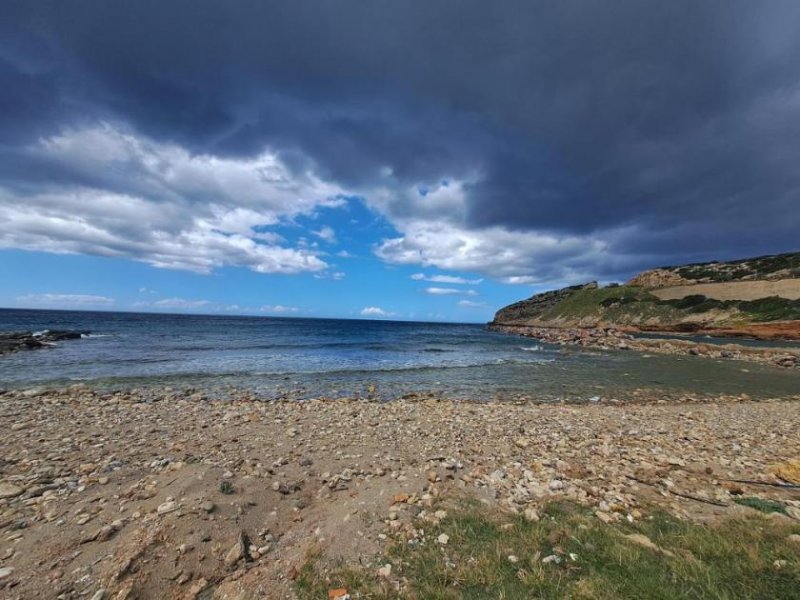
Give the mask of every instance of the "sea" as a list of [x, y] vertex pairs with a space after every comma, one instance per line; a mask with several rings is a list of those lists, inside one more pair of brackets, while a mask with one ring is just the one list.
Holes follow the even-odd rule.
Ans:
[[464, 324], [359, 320], [0, 309], [0, 331], [84, 330], [90, 332], [84, 339], [59, 342], [55, 347], [0, 356], [0, 388], [55, 387], [83, 383], [102, 389], [160, 386], [197, 388], [222, 394], [243, 388], [262, 398], [375, 397], [388, 400], [412, 393], [433, 393], [446, 397], [476, 400], [513, 399], [596, 401], [642, 389], [691, 394], [721, 393], [768, 397], [800, 393], [800, 371], [736, 361], [566, 347], [488, 331], [483, 324]]

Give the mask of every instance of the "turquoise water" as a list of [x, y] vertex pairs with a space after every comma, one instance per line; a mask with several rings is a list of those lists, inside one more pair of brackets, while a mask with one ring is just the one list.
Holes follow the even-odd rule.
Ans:
[[85, 339], [61, 342], [54, 348], [0, 356], [0, 387], [55, 386], [83, 382], [108, 389], [147, 385], [199, 386], [212, 389], [248, 388], [266, 397], [366, 394], [373, 385], [384, 398], [411, 392], [435, 391], [447, 396], [476, 399], [527, 396], [543, 399], [604, 397], [642, 387], [694, 393], [747, 393], [757, 397], [800, 393], [800, 371], [739, 362], [612, 351], [606, 352], [562, 347], [486, 331], [482, 325], [374, 321], [56, 311], [0, 310], [0, 330], [79, 329], [93, 332]]

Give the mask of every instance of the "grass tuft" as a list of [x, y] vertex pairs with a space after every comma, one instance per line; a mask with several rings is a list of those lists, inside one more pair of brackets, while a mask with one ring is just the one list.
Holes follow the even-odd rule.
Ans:
[[[394, 582], [377, 579], [374, 566], [359, 567], [335, 566], [322, 570], [316, 557], [311, 557], [299, 576], [296, 587], [299, 599], [323, 598], [331, 587], [345, 587], [353, 598], [455, 599], [514, 598], [570, 598], [591, 599], [634, 598], [795, 599], [800, 588], [800, 547], [786, 538], [800, 529], [758, 515], [744, 518], [729, 518], [715, 524], [699, 524], [680, 521], [660, 512], [635, 525], [605, 525], [584, 509], [570, 504], [553, 504], [542, 510], [540, 521], [534, 523], [469, 501], [448, 509], [449, 516], [437, 525], [423, 521], [417, 525], [426, 532], [423, 542], [416, 544], [395, 542], [378, 562], [392, 561]], [[441, 532], [450, 536], [446, 547], [435, 542]], [[641, 536], [646, 536], [650, 543], [643, 545]]]
[[786, 514], [785, 506], [781, 503], [776, 501], [763, 499], [755, 497], [742, 497], [734, 499], [734, 502], [738, 504], [752, 508], [764, 513], [775, 513]]

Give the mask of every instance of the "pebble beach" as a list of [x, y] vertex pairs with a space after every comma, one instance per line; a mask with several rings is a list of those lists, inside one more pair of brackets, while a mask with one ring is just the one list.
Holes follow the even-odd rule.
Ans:
[[587, 507], [603, 522], [638, 521], [658, 506], [683, 519], [713, 519], [747, 510], [733, 501], [742, 494], [782, 501], [788, 508], [774, 519], [800, 519], [800, 494], [781, 477], [780, 466], [800, 456], [800, 396], [754, 401], [745, 396], [667, 397], [644, 390], [629, 397], [582, 404], [482, 402], [412, 394], [393, 399], [316, 399], [305, 401], [263, 401], [245, 391], [223, 399], [195, 390], [154, 389], [100, 392], [81, 385], [55, 390], [14, 390], [0, 394], [0, 534], [0, 598], [293, 598], [292, 583], [310, 550], [319, 551], [325, 560], [363, 561], [378, 554], [393, 539], [425, 544], [418, 518], [437, 520], [437, 500], [462, 493], [535, 520], [542, 505], [562, 498]]

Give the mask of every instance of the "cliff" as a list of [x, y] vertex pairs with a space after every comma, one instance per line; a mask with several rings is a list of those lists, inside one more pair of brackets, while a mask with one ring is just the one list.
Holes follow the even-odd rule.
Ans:
[[725, 262], [715, 262], [658, 268], [638, 274], [625, 284], [599, 287], [596, 282], [545, 292], [502, 308], [495, 315], [492, 324], [550, 327], [620, 327], [641, 330], [722, 333], [726, 335], [752, 335], [758, 337], [800, 338], [800, 252]]

